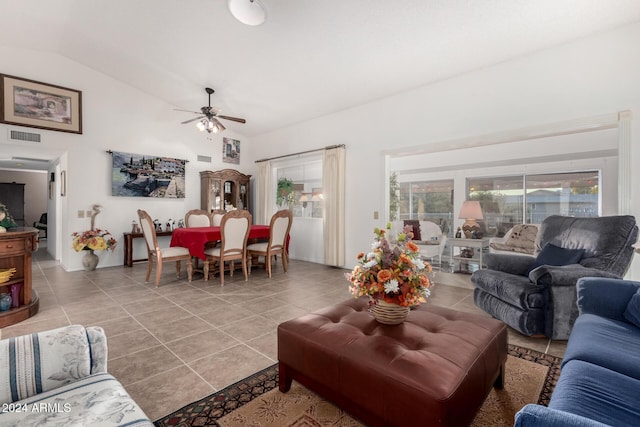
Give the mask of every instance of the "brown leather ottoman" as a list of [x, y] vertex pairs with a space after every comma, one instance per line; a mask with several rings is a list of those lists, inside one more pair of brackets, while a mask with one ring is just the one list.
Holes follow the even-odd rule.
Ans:
[[504, 368], [507, 354], [507, 329], [503, 323], [494, 319], [425, 304], [410, 312], [408, 318], [403, 324], [393, 326], [378, 324], [368, 312], [368, 300], [364, 297], [350, 300], [280, 324], [278, 331], [279, 388], [283, 392], [288, 391], [294, 379], [371, 426], [406, 426], [410, 425], [433, 426], [462, 426], [470, 423], [492, 387], [502, 388]]

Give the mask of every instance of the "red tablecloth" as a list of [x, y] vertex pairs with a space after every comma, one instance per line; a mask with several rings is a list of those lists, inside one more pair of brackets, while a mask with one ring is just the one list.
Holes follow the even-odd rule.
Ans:
[[[178, 246], [188, 248], [191, 255], [204, 260], [205, 256], [204, 252], [206, 243], [208, 242], [221, 240], [221, 236], [220, 227], [193, 227], [189, 228], [180, 228], [174, 229], [171, 240], [170, 247]], [[270, 226], [266, 225], [252, 225], [249, 232], [248, 239], [268, 239], [270, 234]]]

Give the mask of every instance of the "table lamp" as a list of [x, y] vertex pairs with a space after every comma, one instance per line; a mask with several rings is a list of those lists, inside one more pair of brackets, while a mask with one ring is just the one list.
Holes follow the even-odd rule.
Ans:
[[480, 231], [480, 227], [476, 220], [483, 218], [482, 210], [479, 201], [464, 201], [459, 214], [459, 219], [465, 219], [465, 222], [462, 227], [462, 230], [466, 238], [471, 238], [473, 231], [475, 231], [477, 235]]

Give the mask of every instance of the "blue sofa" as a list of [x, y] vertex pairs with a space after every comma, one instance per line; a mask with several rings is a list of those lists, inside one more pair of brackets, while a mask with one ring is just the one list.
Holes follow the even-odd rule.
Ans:
[[640, 282], [617, 279], [591, 277], [580, 279], [577, 283], [577, 299], [579, 314], [570, 336], [562, 365], [560, 378], [554, 390], [548, 407], [529, 404], [515, 415], [515, 426], [633, 426], [640, 426]]

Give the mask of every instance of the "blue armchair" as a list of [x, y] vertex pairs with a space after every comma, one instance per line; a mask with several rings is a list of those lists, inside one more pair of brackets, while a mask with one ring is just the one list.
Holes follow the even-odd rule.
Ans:
[[521, 256], [502, 254], [485, 254], [484, 259], [487, 268], [474, 272], [471, 279], [474, 285], [474, 301], [477, 306], [527, 336], [544, 335], [553, 339], [567, 340], [578, 313], [576, 302], [576, 281], [582, 277], [598, 277], [623, 278], [633, 255], [633, 245], [637, 241], [638, 229], [634, 216], [613, 216], [594, 218], [579, 218], [559, 216], [549, 216], [542, 222], [536, 239], [534, 256]]

